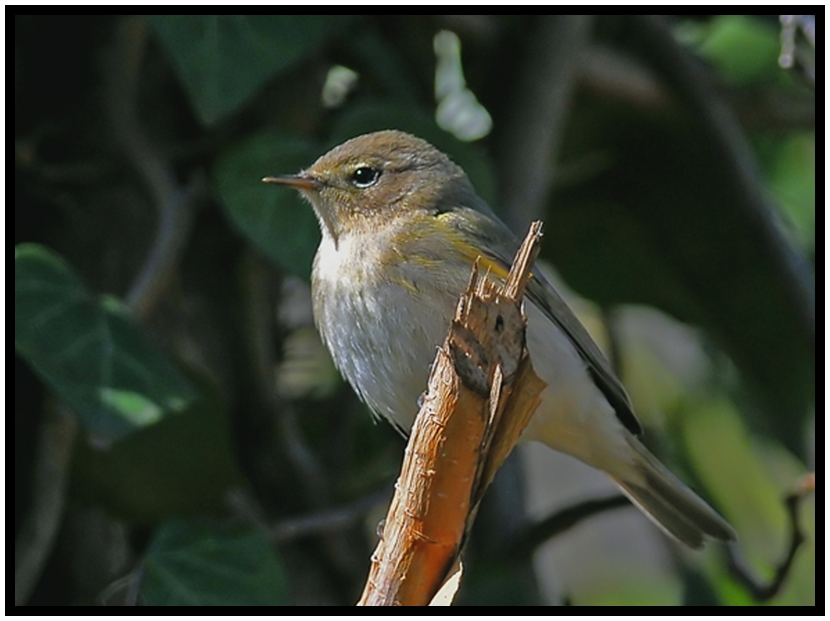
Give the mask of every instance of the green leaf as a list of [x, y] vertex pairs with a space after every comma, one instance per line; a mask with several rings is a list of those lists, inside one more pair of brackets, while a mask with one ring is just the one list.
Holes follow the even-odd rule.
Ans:
[[156, 524], [173, 516], [204, 514], [222, 515], [227, 511], [224, 499], [227, 490], [241, 481], [230, 439], [230, 426], [215, 387], [195, 376], [193, 380], [204, 397], [176, 416], [167, 417], [157, 424], [139, 430], [111, 447], [104, 449], [85, 443], [80, 444], [73, 459], [70, 493], [73, 500], [83, 503], [100, 505], [113, 515], [132, 524]]
[[755, 16], [737, 15], [722, 15], [705, 22], [690, 20], [680, 23], [675, 29], [675, 34], [682, 42], [693, 45], [701, 56], [714, 66], [721, 75], [729, 81], [736, 84], [747, 84], [782, 80], [784, 73], [778, 65], [778, 56], [780, 52], [780, 43], [777, 25], [769, 21]]
[[760, 457], [758, 447], [754, 446], [733, 405], [726, 400], [711, 400], [700, 404], [692, 416], [684, 416], [683, 433], [687, 453], [696, 473], [738, 533], [743, 547], [758, 555], [749, 559], [755, 562], [773, 562], [783, 551], [783, 537], [777, 536], [784, 533], [785, 521], [782, 492], [769, 475], [770, 468]]
[[157, 530], [144, 561], [141, 594], [147, 605], [189, 605], [212, 606], [249, 605], [281, 605], [286, 603], [286, 576], [269, 543], [261, 533], [246, 526], [225, 526], [192, 520], [187, 521], [177, 520], [166, 523]]
[[125, 309], [116, 299], [93, 297], [70, 266], [60, 256], [41, 246], [26, 243], [15, 248], [15, 345], [18, 352], [44, 381], [79, 415], [86, 429], [100, 440], [115, 440], [134, 430], [156, 423], [167, 414], [180, 411], [195, 399], [198, 393], [180, 372], [132, 322]]
[[[775, 569], [783, 560], [789, 545], [789, 521], [786, 515], [784, 497], [806, 470], [804, 464], [795, 459], [776, 442], [765, 442], [751, 437], [732, 404], [725, 400], [708, 400], [697, 405], [695, 415], [683, 417], [682, 438], [696, 473], [738, 533], [737, 547], [754, 575], [764, 580], [771, 580]], [[815, 506], [808, 497], [799, 510], [799, 522], [807, 537], [797, 552], [796, 562], [781, 590], [770, 603], [781, 605], [795, 605], [815, 601]], [[722, 559], [712, 557], [708, 572], [714, 578], [712, 582], [724, 602], [730, 605], [744, 605], [752, 602], [744, 589], [723, 574], [727, 573]]]
[[292, 174], [310, 165], [321, 153], [321, 149], [308, 140], [271, 132], [265, 132], [253, 136], [229, 151], [218, 161], [214, 170], [214, 177], [228, 215], [235, 226], [267, 256], [285, 271], [309, 280], [313, 258], [320, 236], [319, 229], [311, 207], [302, 201], [295, 191], [262, 182], [262, 178], [269, 175]]
[[325, 19], [313, 15], [253, 16], [211, 15], [200, 16], [181, 15], [151, 16], [149, 21], [171, 58], [201, 119], [208, 125], [233, 112], [242, 105], [271, 78], [294, 65], [318, 46], [329, 29], [342, 21], [335, 18]]
[[775, 196], [788, 224], [800, 246], [808, 252], [814, 251], [815, 243], [816, 187], [815, 136], [814, 132], [804, 132], [785, 136], [765, 136], [755, 140], [763, 156], [762, 163], [771, 189]]

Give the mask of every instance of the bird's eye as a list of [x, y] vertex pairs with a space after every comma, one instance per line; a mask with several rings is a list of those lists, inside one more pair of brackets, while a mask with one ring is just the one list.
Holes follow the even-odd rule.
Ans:
[[356, 169], [351, 175], [350, 179], [353, 184], [354, 185], [359, 188], [366, 188], [371, 186], [376, 183], [380, 175], [380, 171], [371, 167], [363, 166]]

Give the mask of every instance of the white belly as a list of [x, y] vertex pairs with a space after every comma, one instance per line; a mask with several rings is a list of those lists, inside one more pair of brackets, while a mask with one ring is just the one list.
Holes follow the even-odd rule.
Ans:
[[[384, 286], [378, 286], [377, 275], [372, 269], [357, 271], [342, 262], [356, 253], [365, 253], [359, 265], [376, 266], [381, 258], [364, 256], [367, 250], [347, 247], [348, 240], [342, 240], [338, 251], [325, 252], [325, 263], [318, 255], [314, 271], [315, 319], [337, 367], [359, 395], [376, 414], [388, 418], [404, 431], [409, 431], [418, 409], [418, 398], [426, 388], [428, 375], [438, 347], [445, 339], [460, 293], [466, 285], [466, 275], [451, 282], [427, 268], [417, 279], [419, 289], [400, 283], [413, 281], [395, 276], [395, 270], [387, 270], [392, 276]], [[587, 373], [585, 364], [569, 339], [532, 302], [527, 302], [528, 328], [528, 345], [534, 369], [547, 384], [540, 407], [525, 434], [525, 439], [539, 440], [557, 450], [568, 453], [591, 465], [605, 469], [630, 451], [625, 440], [626, 435], [613, 410]]]

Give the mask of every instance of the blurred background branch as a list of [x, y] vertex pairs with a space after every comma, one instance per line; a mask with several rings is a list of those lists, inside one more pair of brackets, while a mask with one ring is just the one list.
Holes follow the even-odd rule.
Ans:
[[32, 501], [15, 540], [14, 599], [15, 605], [25, 605], [41, 577], [45, 564], [52, 551], [65, 510], [69, 465], [78, 427], [75, 417], [65, 406], [57, 405], [47, 414], [48, 418], [41, 426], [34, 468], [32, 474]]

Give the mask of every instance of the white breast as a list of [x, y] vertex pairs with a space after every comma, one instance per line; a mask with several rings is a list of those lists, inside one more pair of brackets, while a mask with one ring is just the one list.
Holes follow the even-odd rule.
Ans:
[[[389, 242], [376, 239], [372, 246], [354, 244], [349, 237], [341, 238], [336, 248], [332, 239], [324, 237], [315, 260], [313, 277], [315, 321], [337, 367], [359, 395], [376, 414], [386, 417], [407, 432], [417, 412], [419, 395], [426, 389], [427, 379], [437, 348], [445, 338], [460, 294], [466, 285], [469, 275], [466, 267], [448, 270], [414, 264], [390, 263]], [[617, 460], [617, 452], [628, 452], [622, 428], [614, 412], [587, 372], [586, 365], [567, 336], [534, 305], [527, 301], [528, 345], [535, 371], [547, 384], [542, 403], [525, 435], [526, 439], [536, 439], [598, 467], [608, 459]], [[375, 235], [392, 235], [392, 231], [380, 230]], [[373, 249], [387, 248], [385, 254], [373, 253]], [[386, 265], [381, 277], [380, 265]]]
[[[375, 413], [386, 417], [408, 432], [417, 411], [418, 398], [424, 389], [436, 349], [446, 335], [456, 302], [446, 293], [437, 290], [429, 283], [435, 276], [406, 274], [398, 265], [387, 265], [382, 278], [380, 267], [390, 256], [373, 255], [370, 247], [356, 245], [347, 236], [335, 247], [333, 240], [324, 238], [318, 251], [313, 274], [315, 321], [337, 367], [359, 395]], [[389, 247], [376, 239], [373, 248]], [[391, 235], [391, 231], [377, 231], [377, 235]], [[412, 283], [424, 281], [417, 289]]]

